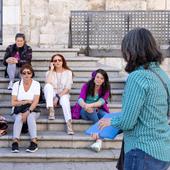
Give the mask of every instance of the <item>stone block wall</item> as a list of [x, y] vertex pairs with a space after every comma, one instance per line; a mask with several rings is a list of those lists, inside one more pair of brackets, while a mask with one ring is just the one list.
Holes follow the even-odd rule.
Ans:
[[71, 10], [156, 10], [170, 10], [170, 0], [78, 0], [80, 1], [74, 0], [36, 0], [38, 1], [32, 0], [4, 0], [3, 3], [3, 45], [6, 45], [10, 43], [14, 42], [14, 37], [17, 32], [24, 32], [26, 35], [28, 43], [33, 46], [52, 48], [58, 47], [67, 48], [68, 44], [69, 22], [69, 16]]

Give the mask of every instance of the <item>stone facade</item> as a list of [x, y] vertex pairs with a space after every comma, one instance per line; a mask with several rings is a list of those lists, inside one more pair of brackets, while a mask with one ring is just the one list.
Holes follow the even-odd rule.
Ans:
[[44, 47], [52, 47], [50, 48], [58, 47], [67, 48], [68, 44], [69, 20], [70, 11], [73, 10], [134, 10], [170, 10], [170, 2], [167, 0], [79, 0], [81, 1], [73, 0], [41, 0], [37, 1], [33, 0], [4, 0], [3, 3], [3, 45], [6, 45], [10, 43], [14, 42], [14, 35], [18, 32], [24, 32], [26, 35], [28, 43], [33, 46]]

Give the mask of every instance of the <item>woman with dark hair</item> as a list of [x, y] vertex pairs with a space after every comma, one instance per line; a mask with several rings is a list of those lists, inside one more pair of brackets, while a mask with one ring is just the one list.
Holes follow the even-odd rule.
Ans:
[[[92, 77], [91, 80], [90, 80], [82, 86], [78, 101], [79, 106], [81, 107], [80, 111], [80, 115], [82, 119], [86, 120], [90, 120], [94, 122], [92, 123], [95, 123], [100, 119], [107, 113], [109, 113], [109, 109], [107, 105], [108, 100], [109, 96], [111, 99], [111, 95], [109, 79], [107, 74], [106, 71], [102, 70], [103, 69], [99, 69], [92, 73]], [[101, 139], [97, 139], [97, 141], [93, 144], [91, 145], [91, 149], [96, 151], [99, 152], [101, 148], [102, 144], [102, 140]]]
[[35, 110], [38, 104], [40, 95], [40, 83], [34, 80], [33, 79], [34, 75], [34, 71], [31, 66], [32, 65], [26, 64], [21, 67], [20, 72], [21, 76], [21, 80], [14, 83], [12, 93], [12, 106], [14, 106], [14, 117], [15, 119], [13, 129], [13, 135], [12, 152], [15, 153], [19, 152], [19, 140], [23, 123], [27, 122], [28, 126], [28, 130], [31, 138], [31, 142], [29, 147], [28, 147], [26, 151], [29, 152], [35, 152], [37, 149], [38, 151], [37, 138], [36, 119], [39, 117], [40, 113], [37, 113]]
[[45, 82], [46, 82], [44, 89], [44, 92], [46, 100], [46, 106], [49, 111], [49, 120], [54, 120], [55, 118], [55, 114], [54, 107], [55, 107], [59, 104], [61, 105], [63, 110], [64, 116], [66, 122], [67, 128], [67, 132], [69, 135], [73, 135], [74, 133], [72, 127], [72, 121], [70, 107], [70, 97], [69, 93], [71, 89], [71, 87], [73, 83], [72, 76], [72, 72], [70, 68], [67, 65], [65, 58], [60, 54], [56, 54], [52, 56], [50, 63], [49, 72], [48, 70], [46, 74], [46, 78]]
[[26, 44], [25, 35], [22, 33], [17, 33], [15, 37], [15, 44], [9, 45], [6, 50], [4, 58], [3, 63], [6, 67], [5, 76], [6, 77], [8, 76], [10, 81], [8, 87], [9, 90], [13, 89], [12, 88], [15, 77], [19, 77], [19, 68], [23, 66], [22, 65], [27, 63], [30, 64], [31, 64], [32, 55], [32, 51], [31, 47]]
[[161, 54], [157, 47], [155, 40], [150, 31], [144, 28], [136, 28], [138, 29], [131, 30], [123, 39], [121, 48], [123, 56], [127, 64], [125, 69], [129, 74], [124, 91], [122, 109], [122, 114], [116, 116], [111, 119], [101, 119], [99, 125], [101, 129], [107, 126], [111, 125], [120, 129], [124, 130], [124, 151], [125, 153], [124, 170], [167, 170], [170, 164], [170, 127], [168, 124], [168, 118], [170, 103], [169, 99], [170, 89], [170, 80], [167, 74], [161, 69], [160, 65], [163, 59]]

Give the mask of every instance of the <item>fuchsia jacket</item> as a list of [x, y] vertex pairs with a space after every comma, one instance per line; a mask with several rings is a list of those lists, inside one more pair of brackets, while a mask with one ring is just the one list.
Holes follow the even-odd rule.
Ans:
[[[82, 108], [78, 103], [76, 103], [71, 110], [72, 114], [72, 118], [75, 119], [80, 119], [80, 112]], [[104, 111], [109, 113], [109, 109], [107, 105], [109, 96], [110, 95], [108, 90], [102, 98], [106, 101], [105, 102], [100, 108], [100, 109], [104, 110]], [[78, 99], [81, 98], [85, 100], [86, 100], [87, 88], [87, 83], [83, 84], [83, 85], [81, 89], [80, 95], [79, 95]], [[100, 87], [99, 91], [99, 95], [101, 94], [102, 90]]]

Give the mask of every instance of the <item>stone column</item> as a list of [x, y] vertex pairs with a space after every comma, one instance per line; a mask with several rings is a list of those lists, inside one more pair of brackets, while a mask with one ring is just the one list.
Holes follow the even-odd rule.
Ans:
[[20, 12], [21, 8], [20, 7], [20, 0], [4, 0], [3, 3], [3, 45], [6, 46], [10, 44], [15, 42], [15, 34], [20, 31], [20, 22], [21, 24]]
[[31, 4], [30, 0], [26, 0], [26, 1], [21, 0], [21, 15], [20, 13], [21, 18], [20, 31], [25, 34], [27, 43], [29, 44], [30, 42], [30, 35], [31, 31], [30, 22], [30, 12]]

